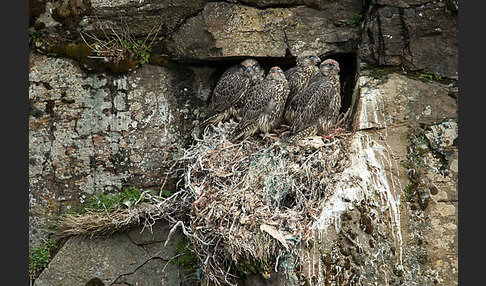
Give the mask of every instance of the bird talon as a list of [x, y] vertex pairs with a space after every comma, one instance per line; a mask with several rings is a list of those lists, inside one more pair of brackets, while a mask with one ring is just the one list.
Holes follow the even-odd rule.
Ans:
[[321, 135], [322, 139], [325, 140], [329, 140], [333, 138], [334, 136], [334, 134], [329, 134], [331, 135]]

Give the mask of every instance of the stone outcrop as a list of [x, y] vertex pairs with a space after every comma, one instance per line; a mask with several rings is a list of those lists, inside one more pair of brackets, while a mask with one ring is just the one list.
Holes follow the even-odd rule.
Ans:
[[419, 70], [426, 69], [432, 73], [436, 73], [443, 76], [458, 79], [458, 38], [457, 9], [453, 9], [444, 2], [417, 1], [413, 3], [406, 1], [376, 1], [370, 8], [364, 25], [363, 42], [359, 51], [360, 57], [364, 61], [378, 65], [395, 66], [402, 66], [410, 70]]
[[357, 125], [357, 129], [378, 128], [383, 128], [390, 126], [414, 122], [421, 123], [429, 125], [439, 123], [449, 119], [457, 118], [457, 101], [450, 94], [453, 88], [446, 85], [433, 82], [426, 82], [416, 79], [412, 79], [404, 75], [398, 74], [390, 74], [385, 81], [379, 79], [363, 76], [359, 80], [361, 94], [359, 110], [360, 109]]
[[[91, 12], [76, 24], [83, 33], [105, 40], [107, 35], [131, 33], [135, 38], [152, 41], [155, 52], [160, 56], [183, 60], [203, 60], [239, 56], [270, 57], [284, 57], [288, 53], [294, 56], [306, 49], [313, 49], [322, 55], [355, 51], [360, 37], [359, 27], [346, 25], [346, 21], [362, 11], [363, 7], [360, 1], [335, 1], [328, 4], [312, 1], [292, 4], [290, 8], [263, 8], [271, 3], [255, 2], [247, 6], [236, 3], [180, 0], [181, 1], [153, 1], [149, 2], [123, 1], [110, 2], [100, 1], [91, 1]], [[82, 43], [81, 39], [75, 35], [66, 35], [58, 25], [57, 32], [64, 38], [71, 38], [74, 42]], [[45, 50], [53, 50], [48, 47], [56, 44], [52, 42], [39, 44]], [[64, 3], [53, 11], [69, 10], [68, 5]], [[45, 21], [48, 12], [37, 21]], [[57, 13], [53, 18], [61, 21]], [[71, 26], [75, 24], [66, 16]], [[293, 6], [293, 4], [305, 4], [305, 6]], [[121, 13], [121, 9], [126, 9], [127, 13]]]
[[[66, 211], [98, 191], [118, 193], [128, 186], [144, 189], [175, 189], [179, 176], [165, 176], [183, 148], [189, 146], [200, 131], [197, 125], [205, 115], [211, 91], [224, 69], [246, 57], [256, 57], [267, 71], [271, 65], [292, 66], [295, 55], [306, 49], [314, 49], [320, 56], [342, 59], [343, 101], [352, 108], [348, 128], [354, 130], [352, 164], [338, 181], [330, 183], [330, 188], [338, 190], [314, 225], [315, 244], [299, 253], [300, 268], [296, 269], [280, 268], [266, 279], [259, 273], [252, 273], [241, 279], [241, 285], [354, 284], [431, 285], [440, 284], [457, 285], [457, 252], [458, 100], [457, 25], [458, 1], [399, 0], [345, 1], [297, 0], [253, 0], [215, 1], [164, 0], [30, 1], [29, 18], [32, 45], [29, 66], [29, 248], [36, 246], [52, 232], [48, 227], [50, 218]], [[70, 237], [36, 281], [35, 285], [87, 285], [143, 285], [161, 285], [186, 285], [184, 271], [170, 262], [183, 235], [177, 233], [167, 247], [163, 247], [169, 231], [166, 221], [158, 221], [151, 231], [140, 227], [105, 238]], [[128, 31], [137, 39], [150, 41], [152, 48], [148, 64], [137, 64], [132, 70], [115, 73], [98, 60], [80, 37], [80, 32], [103, 39], [114, 32], [120, 35]]]
[[133, 228], [126, 233], [121, 233], [105, 238], [72, 237], [65, 244], [49, 265], [35, 281], [35, 285], [90, 285], [88, 281], [98, 281], [99, 285], [109, 285], [113, 284], [120, 285], [181, 285], [181, 277], [178, 267], [169, 261], [175, 256], [175, 249], [181, 242], [181, 235], [174, 235], [168, 245], [164, 247], [169, 231], [167, 221], [157, 221], [150, 229], [139, 227]]
[[198, 0], [194, 1], [188, 0], [167, 0], [145, 1], [107, 1], [91, 0], [93, 12], [86, 16], [79, 24], [84, 31], [103, 37], [103, 32], [112, 33], [111, 29], [120, 34], [125, 30], [129, 29], [130, 33], [140, 38], [145, 37], [158, 30], [158, 37], [168, 37], [183, 23], [191, 16], [195, 14], [202, 9], [209, 0]]
[[[353, 52], [356, 48], [359, 37], [359, 28], [341, 27], [339, 24], [344, 22], [355, 13], [359, 13], [363, 7], [359, 5], [349, 6], [345, 13], [339, 10], [342, 6], [331, 6], [322, 12], [305, 6], [292, 8], [271, 8], [261, 9], [222, 2], [207, 3], [201, 14], [191, 19], [174, 34], [173, 42], [168, 46], [175, 56], [186, 58], [205, 58], [243, 56], [270, 57], [284, 57], [288, 50], [291, 55], [296, 55], [307, 49], [312, 49], [323, 55], [334, 53], [340, 53]], [[196, 38], [186, 43], [185, 38], [188, 33]], [[201, 43], [194, 52], [194, 43]], [[204, 42], [211, 45], [205, 47]]]
[[457, 285], [458, 266], [456, 253], [458, 248], [457, 234], [457, 169], [458, 163], [457, 134], [457, 100], [451, 95], [454, 89], [450, 85], [410, 78], [400, 74], [393, 73], [379, 79], [366, 76], [359, 77], [360, 93], [360, 100], [358, 128], [364, 131], [378, 142], [384, 145], [390, 154], [388, 158], [383, 158], [382, 163], [389, 166], [387, 173], [391, 185], [399, 183], [401, 230], [403, 249], [403, 260], [400, 266], [393, 271], [396, 281], [408, 285], [418, 284], [423, 285], [430, 285], [447, 281], [447, 285]]
[[[361, 61], [375, 65], [400, 66], [413, 71], [425, 69], [442, 76], [457, 79], [458, 62], [457, 41], [457, 23], [458, 1], [372, 1], [365, 7], [361, 1], [238, 1], [219, 2], [178, 0], [174, 1], [154, 1], [72, 1], [60, 3], [47, 2], [45, 12], [39, 16], [39, 8], [32, 8], [31, 18], [49, 27], [55, 27], [59, 38], [68, 38], [77, 43], [82, 43], [78, 34], [65, 34], [62, 25], [56, 25], [52, 18], [62, 22], [68, 21], [70, 26], [76, 26], [83, 32], [105, 40], [108, 35], [129, 33], [138, 39], [151, 41], [156, 55], [187, 61], [215, 59], [238, 56], [284, 57], [289, 54], [294, 56], [305, 49], [314, 49], [321, 55], [352, 52], [358, 51]], [[75, 11], [75, 20], [69, 15], [61, 20], [57, 14], [51, 15], [49, 11]], [[53, 45], [52, 41], [43, 45]]]
[[[86, 74], [73, 60], [51, 58], [40, 55], [32, 55], [29, 79], [30, 83], [29, 156], [30, 200], [30, 234], [31, 244], [48, 231], [42, 229], [48, 217], [65, 211], [73, 204], [82, 202], [96, 190], [106, 192], [119, 191], [128, 186], [136, 186], [140, 188], [160, 188], [166, 178], [165, 173], [181, 148], [192, 138], [191, 132], [203, 110], [200, 98], [207, 97], [208, 82], [200, 82], [201, 71], [186, 69], [170, 70], [161, 66], [146, 65], [126, 75], [117, 76]], [[167, 188], [173, 188], [172, 178], [168, 178]], [[195, 96], [193, 90], [201, 95]], [[187, 76], [191, 81], [185, 81]]]

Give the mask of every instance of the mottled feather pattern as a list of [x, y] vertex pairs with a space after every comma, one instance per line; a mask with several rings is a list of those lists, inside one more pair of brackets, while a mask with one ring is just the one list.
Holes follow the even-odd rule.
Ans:
[[265, 79], [260, 83], [254, 86], [249, 90], [246, 103], [243, 110], [242, 119], [236, 127], [232, 135], [230, 140], [234, 141], [241, 138], [244, 139], [260, 131], [267, 134], [273, 130], [276, 126], [283, 114], [284, 107], [289, 91], [288, 83], [282, 70], [277, 67], [273, 67]]
[[211, 102], [210, 107], [220, 112], [224, 110], [230, 106], [238, 100], [243, 94], [248, 87], [250, 83], [250, 79], [241, 72], [239, 72], [240, 68], [238, 67], [234, 67], [227, 70], [222, 76], [215, 88], [213, 92], [213, 97]]
[[201, 126], [205, 126], [210, 123], [215, 124], [219, 122], [227, 120], [232, 117], [235, 118], [241, 115], [242, 110], [246, 101], [247, 92], [249, 88], [263, 80], [264, 72], [256, 60], [248, 59], [242, 62], [238, 65], [231, 67], [224, 72], [213, 91], [210, 106], [213, 110], [213, 114], [212, 114], [202, 122]]
[[296, 60], [297, 62], [296, 66], [286, 71], [285, 75], [289, 83], [290, 92], [288, 98], [286, 102], [284, 116], [285, 120], [287, 124], [292, 124], [295, 116], [295, 112], [299, 96], [304, 87], [307, 85], [311, 78], [319, 72], [319, 68], [315, 65], [321, 61], [315, 52], [310, 51], [306, 51], [299, 55]]
[[291, 136], [288, 142], [293, 142], [301, 138], [321, 133], [325, 133], [335, 124], [341, 105], [339, 73], [339, 64], [332, 59], [328, 59], [321, 64], [320, 68], [320, 72], [313, 77], [301, 93], [297, 106], [294, 122], [291, 126]]
[[225, 71], [214, 90], [211, 106], [217, 113], [204, 120], [203, 124], [212, 123], [214, 124], [232, 118], [241, 118], [230, 136], [230, 141], [241, 140], [260, 132], [266, 136], [281, 124], [284, 119], [290, 126], [290, 137], [287, 142], [292, 143], [304, 137], [319, 134], [324, 134], [335, 125], [341, 105], [339, 71], [339, 64], [334, 60], [328, 59], [321, 63], [319, 68], [315, 65], [321, 61], [314, 52], [306, 51], [296, 58], [296, 66], [284, 72], [277, 66], [271, 68], [266, 77], [263, 80], [263, 71], [255, 60], [249, 59]]

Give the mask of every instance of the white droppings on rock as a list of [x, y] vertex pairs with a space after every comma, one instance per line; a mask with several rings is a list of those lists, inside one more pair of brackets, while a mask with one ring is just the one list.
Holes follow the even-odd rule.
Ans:
[[317, 233], [318, 237], [326, 234], [328, 227], [334, 225], [336, 232], [339, 232], [341, 224], [340, 218], [343, 213], [356, 205], [363, 199], [367, 199], [379, 206], [384, 210], [388, 210], [390, 216], [392, 220], [390, 227], [394, 240], [399, 251], [399, 263], [402, 264], [402, 239], [400, 217], [400, 197], [398, 193], [400, 186], [398, 181], [390, 177], [391, 171], [395, 162], [387, 153], [388, 152], [386, 147], [371, 139], [371, 137], [365, 133], [357, 132], [354, 137], [351, 145], [350, 166], [341, 173], [328, 188], [333, 190], [333, 194], [324, 202], [324, 206], [319, 218], [312, 227]]
[[361, 109], [359, 112], [358, 126], [358, 130], [361, 130], [371, 128], [381, 128], [386, 127], [385, 114], [385, 101], [381, 90], [374, 87], [375, 83], [371, 78], [365, 77], [360, 77], [360, 93]]

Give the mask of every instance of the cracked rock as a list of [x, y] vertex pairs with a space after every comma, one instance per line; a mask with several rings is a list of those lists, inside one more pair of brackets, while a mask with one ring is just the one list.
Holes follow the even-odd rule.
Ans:
[[134, 244], [130, 239], [126, 233], [120, 233], [107, 238], [71, 237], [54, 257], [48, 266], [35, 281], [35, 286], [52, 285], [83, 285], [93, 278], [100, 278], [105, 285], [113, 283], [117, 277], [126, 274], [132, 273], [150, 258], [147, 252], [141, 247]]

